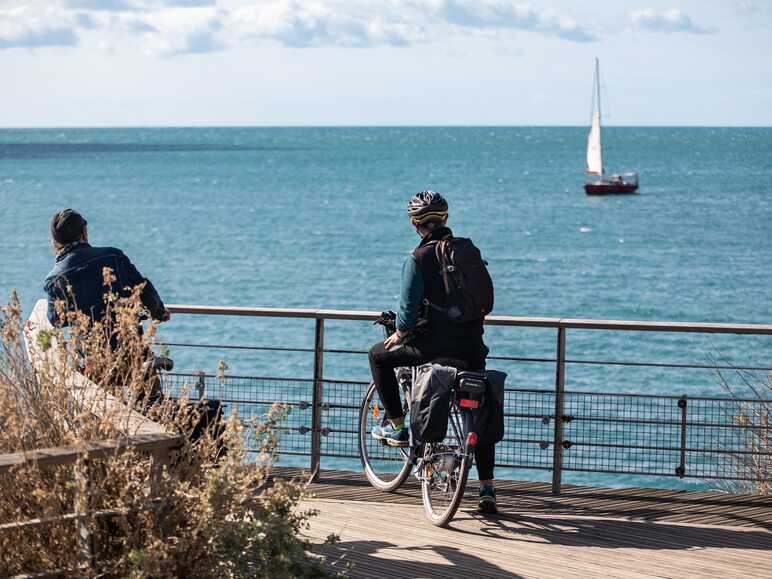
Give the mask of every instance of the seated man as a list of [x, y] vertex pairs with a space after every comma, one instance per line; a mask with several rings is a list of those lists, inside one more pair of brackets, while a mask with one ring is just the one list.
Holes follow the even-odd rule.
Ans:
[[[384, 426], [375, 426], [372, 435], [392, 446], [409, 446], [409, 434], [404, 415], [398, 385], [394, 371], [395, 367], [419, 365], [441, 357], [463, 360], [469, 369], [484, 370], [488, 350], [483, 341], [483, 319], [462, 323], [452, 323], [441, 309], [446, 305], [446, 294], [436, 250], [437, 242], [452, 237], [452, 231], [447, 227], [448, 205], [442, 195], [432, 191], [424, 191], [411, 198], [408, 207], [408, 217], [422, 241], [405, 260], [402, 271], [401, 298], [396, 322], [397, 331], [384, 342], [377, 343], [368, 351], [373, 378], [388, 419]], [[481, 485], [479, 509], [484, 512], [497, 512], [493, 475], [495, 456], [495, 445], [476, 446], [475, 457]], [[427, 321], [420, 331], [414, 332], [420, 316]], [[436, 307], [425, 307], [426, 302]]]
[[[112, 247], [92, 247], [88, 242], [87, 222], [79, 213], [71, 209], [65, 209], [53, 215], [50, 224], [51, 241], [56, 255], [54, 267], [45, 280], [44, 289], [48, 297], [48, 319], [55, 326], [67, 325], [67, 319], [59, 319], [55, 305], [56, 301], [64, 301], [66, 311], [79, 311], [95, 321], [103, 320], [105, 313], [105, 295], [111, 291], [120, 296], [126, 296], [131, 288], [144, 284], [141, 294], [142, 302], [152, 318], [163, 322], [170, 318], [170, 314], [151, 282], [142, 276], [122, 251]], [[110, 285], [104, 284], [104, 268], [109, 268], [116, 280]]]
[[[112, 247], [92, 247], [88, 242], [87, 222], [79, 213], [71, 209], [65, 209], [53, 215], [50, 224], [51, 241], [56, 255], [54, 267], [44, 282], [44, 290], [48, 297], [47, 316], [52, 325], [59, 327], [66, 326], [69, 322], [57, 309], [56, 302], [61, 301], [64, 305], [64, 313], [78, 311], [94, 321], [102, 321], [106, 313], [105, 297], [111, 292], [121, 297], [127, 297], [132, 289], [144, 283], [140, 296], [142, 303], [152, 318], [158, 321], [170, 320], [170, 314], [151, 282], [142, 276], [122, 251]], [[150, 367], [147, 371], [152, 378], [149, 392], [140, 396], [146, 406], [151, 406], [159, 400], [162, 394], [160, 380]], [[109, 345], [111, 349], [118, 350], [117, 337], [111, 335]], [[105, 284], [105, 267], [112, 271], [112, 282]], [[154, 357], [148, 348], [145, 354], [149, 362]]]

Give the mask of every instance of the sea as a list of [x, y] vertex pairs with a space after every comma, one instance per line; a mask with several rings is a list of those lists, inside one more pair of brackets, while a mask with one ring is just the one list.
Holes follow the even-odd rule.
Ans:
[[[402, 262], [419, 240], [404, 213], [410, 195], [425, 189], [440, 190], [450, 203], [450, 225], [456, 235], [471, 237], [483, 252], [495, 284], [495, 315], [772, 324], [772, 128], [701, 128], [609, 127], [604, 130], [604, 162], [610, 171], [639, 171], [641, 185], [637, 195], [589, 197], [582, 190], [587, 129], [583, 127], [277, 128], [0, 129], [0, 295], [5, 299], [16, 290], [27, 313], [43, 295], [41, 284], [54, 261], [47, 226], [53, 212], [71, 206], [87, 217], [91, 244], [121, 247], [169, 304], [382, 311], [397, 307]], [[568, 330], [567, 355], [571, 360], [703, 365], [701, 369], [569, 363], [566, 372], [566, 390], [677, 395], [727, 395], [725, 380], [747, 395], [746, 375], [729, 369], [719, 374], [713, 365], [771, 367], [772, 337]], [[177, 315], [160, 329], [159, 339], [172, 344], [306, 348], [313, 346], [313, 320]], [[309, 352], [249, 350], [169, 345], [179, 371], [203, 370], [214, 374], [223, 361], [231, 375], [310, 378], [314, 359]], [[493, 328], [486, 330], [486, 341], [496, 357], [549, 359], [555, 357], [555, 329]], [[332, 321], [325, 325], [325, 347], [361, 353], [383, 335], [368, 322]], [[499, 360], [490, 364], [509, 373], [508, 388], [553, 389], [556, 371], [553, 363]], [[706, 488], [704, 480], [566, 473], [563, 481], [593, 484]], [[361, 354], [331, 353], [324, 358], [325, 379], [367, 381], [367, 358]], [[508, 477], [546, 479], [548, 472], [510, 469]], [[329, 458], [324, 467], [357, 468], [351, 460]], [[767, 372], [758, 371], [749, 378], [763, 382]]]

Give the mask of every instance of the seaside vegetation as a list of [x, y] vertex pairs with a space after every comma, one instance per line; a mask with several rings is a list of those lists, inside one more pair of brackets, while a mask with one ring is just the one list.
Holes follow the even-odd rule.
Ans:
[[[727, 455], [725, 459], [730, 469], [746, 480], [734, 481], [711, 481], [713, 486], [728, 492], [752, 494], [767, 496], [772, 495], [772, 480], [769, 476], [772, 445], [772, 373], [760, 377], [752, 371], [736, 368], [730, 375], [718, 368], [723, 364], [731, 366], [730, 362], [722, 357], [713, 359], [719, 384], [734, 399], [733, 421], [739, 428], [742, 449], [748, 453]], [[747, 398], [762, 401], [762, 404], [750, 404], [742, 401]]]
[[[322, 575], [318, 559], [313, 558], [301, 533], [314, 513], [299, 506], [307, 490], [304, 482], [271, 477], [278, 442], [276, 426], [288, 410], [275, 406], [260, 424], [248, 425], [255, 433], [248, 446], [260, 449], [255, 460], [246, 461], [242, 422], [231, 413], [220, 439], [209, 429], [199, 438], [190, 435], [201, 414], [193, 399], [164, 397], [152, 406], [147, 403], [159, 385], [147, 366], [147, 353], [156, 336], [154, 323], [143, 332], [138, 329], [142, 311], [137, 290], [127, 299], [109, 295], [107, 321], [92, 323], [81, 314], [58, 310], [68, 318], [69, 328], [38, 332], [37, 345], [46, 352], [46, 362], [35, 367], [29, 360], [24, 342], [25, 329], [19, 300], [14, 293], [0, 314], [0, 454], [83, 444], [87, 442], [122, 439], [132, 435], [127, 407], [137, 409], [168, 431], [182, 435], [182, 444], [173, 451], [160, 477], [152, 477], [151, 457], [132, 450], [78, 463], [45, 468], [27, 464], [0, 475], [0, 575], [32, 574], [52, 570], [77, 570], [77, 576], [124, 577], [305, 577]], [[118, 398], [122, 411], [105, 412], [105, 397], [74, 398], [71, 377], [77, 367], [105, 392]], [[90, 533], [93, 557], [84, 564], [83, 541], [75, 521], [65, 515], [78, 511], [77, 501], [85, 485], [89, 487], [86, 524]], [[37, 519], [44, 522], [31, 526], [8, 525]], [[108, 516], [93, 516], [98, 510]]]

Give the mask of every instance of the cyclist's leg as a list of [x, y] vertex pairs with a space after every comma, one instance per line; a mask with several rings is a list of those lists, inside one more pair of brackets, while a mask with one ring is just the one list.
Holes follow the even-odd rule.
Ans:
[[369, 359], [372, 375], [381, 400], [385, 407], [386, 415], [389, 419], [401, 419], [404, 415], [398, 385], [394, 371], [397, 367], [417, 365], [426, 362], [429, 358], [422, 349], [414, 346], [400, 345], [389, 350], [385, 348], [383, 342], [378, 342], [369, 350]]
[[495, 445], [491, 444], [492, 445], [478, 445], [475, 449], [475, 462], [477, 467], [479, 478], [481, 484], [486, 483], [492, 484], [494, 476], [495, 452]]
[[488, 445], [478, 445], [475, 449], [475, 457], [480, 483], [480, 493], [478, 507], [481, 512], [486, 513], [493, 514], [497, 512], [496, 492], [493, 482], [494, 475], [495, 453], [495, 444]]

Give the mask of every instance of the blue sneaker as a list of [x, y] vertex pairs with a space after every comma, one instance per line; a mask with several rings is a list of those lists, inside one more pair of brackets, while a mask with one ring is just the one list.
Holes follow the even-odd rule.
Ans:
[[495, 488], [491, 485], [485, 485], [480, 489], [478, 507], [478, 511], [485, 514], [496, 514], [498, 513]]
[[382, 426], [374, 426], [371, 431], [371, 435], [376, 439], [389, 445], [395, 447], [409, 447], [409, 428], [403, 423], [399, 428], [395, 428], [391, 423], [387, 421], [387, 424]]

